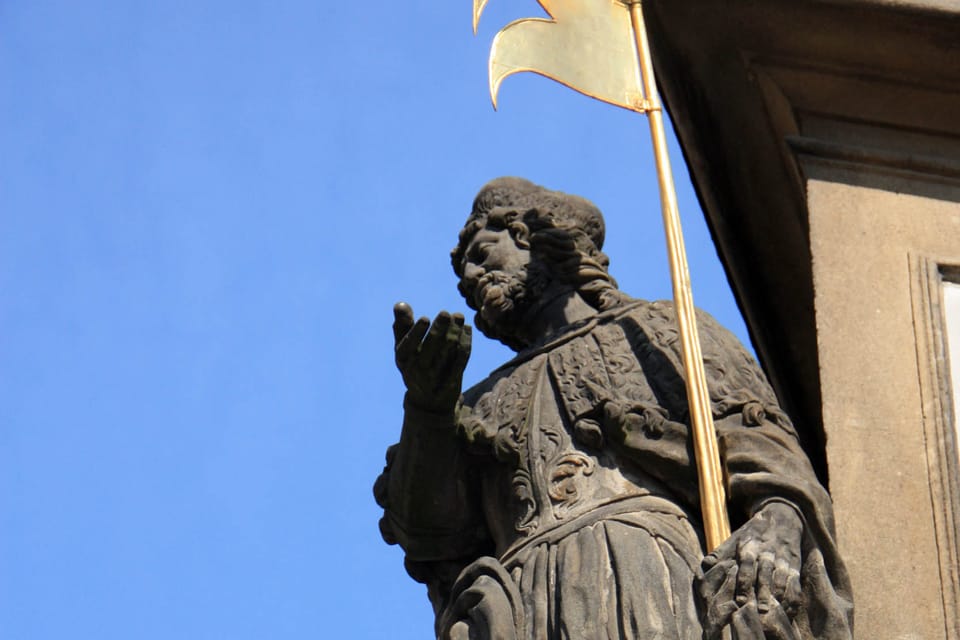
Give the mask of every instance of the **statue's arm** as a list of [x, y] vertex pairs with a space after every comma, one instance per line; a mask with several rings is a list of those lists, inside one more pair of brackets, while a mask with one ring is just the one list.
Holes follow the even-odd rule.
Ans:
[[463, 371], [470, 353], [471, 331], [461, 315], [441, 312], [431, 324], [426, 317], [415, 321], [409, 305], [399, 304], [395, 308], [394, 331], [397, 363], [407, 388], [404, 404], [404, 418], [399, 442], [387, 451], [387, 467], [374, 486], [375, 497], [385, 512], [380, 524], [382, 535], [388, 543], [401, 545], [406, 554], [406, 567], [411, 576], [427, 584], [434, 607], [442, 607], [450, 586], [461, 568], [482, 553], [488, 537], [479, 505], [478, 484], [471, 458], [456, 433], [457, 417]]
[[474, 466], [470, 454], [466, 451], [455, 432], [454, 411], [447, 414], [432, 413], [412, 404], [408, 398], [405, 402], [404, 420], [400, 440], [387, 451], [387, 466], [375, 486], [375, 496], [385, 511], [380, 530], [388, 543], [401, 545], [407, 555], [408, 561], [421, 562], [462, 558], [474, 552], [480, 539], [485, 537]]

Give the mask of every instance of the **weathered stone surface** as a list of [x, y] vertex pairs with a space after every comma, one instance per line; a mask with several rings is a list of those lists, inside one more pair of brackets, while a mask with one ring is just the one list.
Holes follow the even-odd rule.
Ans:
[[958, 564], [956, 528], [960, 511], [957, 487], [958, 458], [950, 408], [936, 405], [951, 396], [938, 387], [945, 373], [934, 370], [945, 354], [933, 341], [939, 291], [927, 289], [926, 280], [939, 277], [937, 264], [960, 264], [960, 203], [813, 178], [808, 186], [814, 268], [824, 407], [832, 485], [845, 557], [857, 570], [851, 572], [855, 589], [870, 596], [858, 602], [858, 613], [879, 638], [956, 638], [958, 627]]
[[386, 512], [380, 526], [385, 539], [405, 548], [408, 573], [428, 586], [440, 638], [719, 638], [729, 628], [737, 638], [850, 638], [852, 633], [852, 602], [846, 573], [835, 546], [831, 503], [801, 447], [794, 428], [757, 365], [735, 338], [704, 313], [698, 318], [714, 417], [728, 480], [734, 536], [704, 559], [695, 467], [692, 459], [683, 372], [672, 304], [631, 299], [615, 287], [602, 251], [604, 228], [600, 212], [588, 201], [509, 178], [493, 181], [480, 192], [452, 257], [462, 293], [476, 314], [477, 328], [517, 350], [517, 356], [461, 396], [462, 371], [469, 354], [471, 331], [460, 315], [442, 312], [432, 323], [401, 303], [395, 310], [396, 359], [407, 387], [401, 441], [388, 451], [386, 469], [375, 485], [375, 496]]

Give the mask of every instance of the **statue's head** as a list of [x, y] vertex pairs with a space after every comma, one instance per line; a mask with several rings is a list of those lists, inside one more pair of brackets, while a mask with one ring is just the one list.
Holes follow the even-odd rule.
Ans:
[[514, 327], [548, 298], [568, 291], [576, 291], [588, 304], [601, 311], [623, 299], [607, 270], [609, 260], [601, 250], [604, 239], [604, 222], [600, 210], [586, 199], [546, 189], [521, 178], [506, 177], [493, 180], [483, 187], [474, 201], [473, 207], [451, 256], [453, 267], [460, 279], [459, 289], [470, 307], [477, 311], [475, 325], [486, 334], [516, 349], [528, 346], [519, 341]]

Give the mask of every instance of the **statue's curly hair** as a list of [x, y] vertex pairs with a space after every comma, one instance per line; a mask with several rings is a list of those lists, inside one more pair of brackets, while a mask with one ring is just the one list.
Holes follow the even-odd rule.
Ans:
[[533, 259], [542, 261], [552, 276], [563, 282], [574, 285], [588, 304], [601, 311], [615, 306], [626, 299], [608, 272], [609, 259], [602, 251], [605, 229], [602, 213], [593, 203], [581, 197], [547, 189], [522, 178], [502, 177], [487, 183], [476, 196], [471, 213], [460, 233], [458, 244], [451, 252], [452, 265], [459, 278], [463, 276], [463, 258], [469, 242], [476, 233], [486, 227], [509, 230], [514, 238], [527, 238]]

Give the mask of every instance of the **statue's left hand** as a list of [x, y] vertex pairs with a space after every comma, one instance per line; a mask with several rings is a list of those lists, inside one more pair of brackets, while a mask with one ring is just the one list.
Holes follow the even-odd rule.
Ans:
[[780, 502], [771, 502], [766, 505], [740, 528], [725, 542], [703, 559], [704, 574], [699, 586], [704, 605], [704, 639], [719, 638], [722, 630], [728, 624], [734, 628], [734, 638], [771, 638], [791, 640], [796, 636], [791, 622], [802, 602], [803, 598], [800, 581], [801, 545], [803, 522], [798, 512], [790, 505]]

